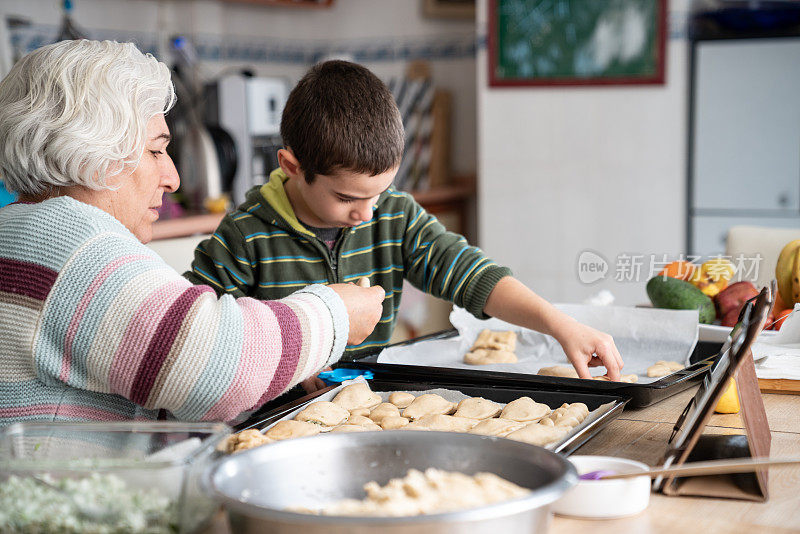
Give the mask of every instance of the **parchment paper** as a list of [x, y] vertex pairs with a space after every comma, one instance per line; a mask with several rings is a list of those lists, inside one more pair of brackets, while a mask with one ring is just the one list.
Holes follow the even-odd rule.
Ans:
[[768, 337], [759, 336], [752, 346], [752, 351], [756, 364], [756, 373], [758, 378], [771, 379], [787, 379], [800, 380], [800, 311], [800, 305], [796, 305], [794, 310], [785, 321], [778, 332], [774, 336]]
[[[536, 374], [540, 368], [555, 365], [570, 365], [560, 345], [553, 337], [496, 319], [479, 320], [461, 308], [454, 307], [449, 320], [459, 332], [458, 337], [442, 340], [431, 340], [403, 346], [387, 348], [379, 354], [377, 363], [416, 365], [530, 374]], [[638, 383], [647, 383], [660, 379], [646, 377], [647, 368], [660, 360], [681, 362], [686, 365], [697, 341], [698, 312], [694, 310], [675, 310], [570, 304], [561, 304], [558, 308], [580, 322], [612, 335], [624, 362], [623, 374], [638, 374]], [[476, 366], [463, 363], [463, 357], [483, 329], [515, 331], [518, 335], [516, 354], [519, 361], [513, 364], [493, 364]], [[590, 369], [593, 376], [605, 374], [605, 368], [600, 367]]]

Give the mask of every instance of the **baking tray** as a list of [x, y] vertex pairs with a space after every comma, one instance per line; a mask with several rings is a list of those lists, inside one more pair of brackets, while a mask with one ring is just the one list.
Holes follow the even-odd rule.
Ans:
[[[433, 376], [437, 382], [445, 384], [488, 385], [544, 390], [595, 393], [624, 397], [630, 399], [629, 407], [638, 408], [649, 406], [698, 384], [710, 367], [719, 349], [719, 344], [698, 342], [690, 358], [691, 365], [682, 370], [650, 383], [627, 383], [555, 377], [530, 374], [438, 367], [411, 365], [378, 363], [377, 358], [382, 348], [347, 362], [341, 362], [336, 367], [341, 367], [372, 370], [380, 380], [430, 380]], [[458, 335], [457, 329], [451, 329], [390, 345], [394, 346], [409, 345], [423, 341], [452, 338]]]
[[[498, 385], [488, 385], [478, 386], [417, 380], [409, 381], [400, 380], [392, 381], [375, 378], [368, 381], [370, 388], [376, 392], [403, 391], [423, 391], [441, 388], [458, 391], [468, 396], [481, 397], [501, 403], [508, 403], [520, 397], [527, 396], [538, 402], [546, 404], [554, 409], [565, 403], [583, 402], [592, 412], [602, 405], [611, 403], [611, 407], [596, 419], [561, 443], [550, 450], [567, 455], [574, 451], [599, 432], [610, 422], [621, 414], [628, 399], [613, 395], [558, 391], [547, 391], [530, 388], [509, 387]], [[235, 428], [236, 432], [250, 428], [263, 429], [337, 387], [332, 386], [281, 406], [267, 413], [256, 414]]]

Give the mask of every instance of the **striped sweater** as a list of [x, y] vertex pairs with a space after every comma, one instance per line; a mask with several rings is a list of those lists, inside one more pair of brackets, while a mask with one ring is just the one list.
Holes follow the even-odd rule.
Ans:
[[372, 220], [343, 230], [336, 248], [332, 251], [297, 219], [283, 187], [288, 177], [279, 169], [272, 172], [269, 183], [249, 190], [244, 203], [223, 219], [215, 233], [197, 246], [191, 271], [184, 275], [194, 283], [210, 285], [220, 294], [268, 299], [280, 298], [307, 285], [358, 281], [362, 277], [368, 277], [372, 285], [381, 285], [386, 292], [381, 319], [372, 334], [362, 344], [347, 347], [345, 357], [350, 358], [385, 345], [391, 337], [400, 303], [404, 278], [423, 291], [455, 303], [481, 318], [487, 297], [500, 279], [511, 271], [494, 263], [478, 248], [470, 246], [462, 236], [447, 231], [435, 217], [429, 214], [406, 193], [389, 190], [379, 196]]
[[277, 396], [341, 357], [349, 330], [344, 302], [327, 287], [316, 285], [278, 301], [264, 302], [249, 298], [218, 297], [210, 287], [193, 285], [168, 266], [111, 215], [68, 197], [61, 197], [34, 204], [12, 204], [0, 210], [0, 426], [22, 420], [103, 420], [154, 419], [163, 408], [169, 417], [184, 420], [229, 420]]

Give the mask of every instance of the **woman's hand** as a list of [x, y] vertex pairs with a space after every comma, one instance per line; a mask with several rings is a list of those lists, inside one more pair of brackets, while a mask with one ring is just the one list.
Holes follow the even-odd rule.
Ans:
[[345, 284], [334, 284], [327, 286], [335, 291], [344, 302], [349, 318], [349, 330], [348, 345], [356, 345], [364, 341], [373, 331], [382, 314], [382, 303], [385, 297], [385, 292], [381, 286], [365, 287], [351, 283]]
[[587, 326], [570, 318], [561, 323], [554, 335], [561, 345], [568, 358], [576, 370], [580, 378], [592, 378], [587, 367], [605, 366], [609, 379], [617, 382], [620, 378], [620, 371], [623, 365], [622, 359], [611, 336]]
[[[301, 382], [301, 385], [304, 391], [308, 394], [310, 394], [322, 389], [329, 387], [317, 376], [313, 376]], [[332, 371], [331, 367], [326, 367], [319, 372]]]

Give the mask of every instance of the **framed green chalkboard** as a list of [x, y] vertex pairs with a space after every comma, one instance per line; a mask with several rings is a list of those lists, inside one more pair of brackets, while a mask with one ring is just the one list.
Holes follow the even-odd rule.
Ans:
[[489, 86], [656, 84], [664, 84], [667, 19], [667, 0], [490, 0], [488, 38]]

